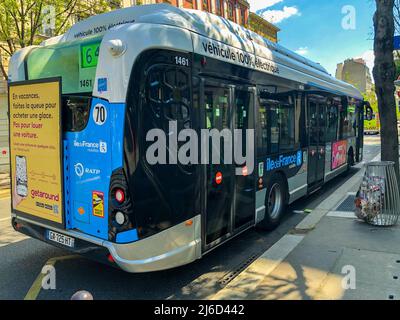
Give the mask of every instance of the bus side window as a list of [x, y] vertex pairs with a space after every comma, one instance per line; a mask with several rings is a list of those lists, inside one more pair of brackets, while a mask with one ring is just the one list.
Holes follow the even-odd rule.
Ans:
[[63, 94], [62, 99], [63, 127], [63, 131], [75, 132], [79, 132], [85, 129], [87, 125], [89, 119], [91, 103], [92, 98], [84, 96], [64, 96]]
[[268, 153], [268, 136], [267, 115], [267, 107], [264, 105], [260, 105], [258, 109], [258, 113], [257, 130], [258, 132], [257, 137], [257, 141], [258, 155], [262, 156], [266, 156]]
[[147, 82], [147, 96], [152, 110], [156, 118], [160, 119], [161, 122], [170, 121], [176, 121], [182, 126], [186, 128], [191, 127], [190, 116], [190, 83], [189, 74], [180, 68], [162, 65], [155, 65], [148, 71]]
[[329, 101], [327, 105], [327, 115], [326, 126], [327, 124], [326, 133], [326, 142], [333, 142], [337, 140], [338, 122], [338, 105], [331, 101]]
[[300, 120], [301, 106], [301, 100], [298, 100], [299, 103], [296, 107], [292, 94], [282, 93], [284, 94], [277, 94], [269, 93], [268, 97], [264, 94], [263, 99], [260, 99], [260, 105], [258, 111], [258, 140], [257, 138], [259, 155], [264, 155], [268, 153], [272, 154], [283, 153], [293, 150], [299, 146], [300, 133], [298, 129], [296, 131], [296, 117]]
[[268, 121], [269, 119], [270, 128], [271, 132], [270, 133], [271, 138], [270, 143], [270, 154], [274, 154], [279, 152], [279, 148], [280, 128], [280, 124], [279, 105], [275, 104], [270, 106]]
[[340, 113], [340, 139], [345, 139], [353, 137], [355, 137], [356, 134], [354, 126], [356, 117], [354, 108], [352, 105], [348, 105], [346, 109], [343, 105]]
[[295, 112], [294, 105], [290, 104], [281, 104], [279, 112], [280, 116], [280, 148], [279, 152], [281, 153], [295, 149]]

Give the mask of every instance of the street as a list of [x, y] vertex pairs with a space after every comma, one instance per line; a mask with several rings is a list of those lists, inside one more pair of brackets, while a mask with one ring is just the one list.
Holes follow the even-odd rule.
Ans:
[[[186, 266], [171, 270], [145, 274], [131, 274], [79, 257], [73, 256], [67, 251], [58, 249], [34, 239], [30, 239], [18, 234], [12, 230], [9, 220], [10, 212], [10, 198], [0, 200], [0, 299], [69, 299], [76, 292], [80, 290], [86, 290], [93, 294], [94, 299], [205, 299], [214, 295], [223, 288], [251, 263], [289, 232], [306, 217], [307, 213], [299, 213], [307, 209], [312, 210], [361, 169], [353, 168], [348, 175], [338, 177], [326, 185], [322, 189], [308, 198], [300, 200], [290, 206], [282, 224], [278, 229], [272, 232], [265, 232], [253, 229], [248, 231], [213, 251], [198, 261]], [[35, 285], [43, 267], [49, 259], [55, 260], [56, 276], [56, 290], [44, 290]], [[365, 136], [364, 161], [371, 161], [380, 151], [380, 141], [379, 136]], [[57, 259], [62, 257], [69, 257], [66, 259]]]

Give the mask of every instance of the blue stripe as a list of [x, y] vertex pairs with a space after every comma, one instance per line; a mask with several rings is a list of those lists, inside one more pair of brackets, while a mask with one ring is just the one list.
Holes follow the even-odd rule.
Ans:
[[138, 240], [138, 234], [136, 229], [131, 230], [120, 233], [118, 233], [116, 237], [116, 242], [119, 243], [129, 243], [134, 242]]

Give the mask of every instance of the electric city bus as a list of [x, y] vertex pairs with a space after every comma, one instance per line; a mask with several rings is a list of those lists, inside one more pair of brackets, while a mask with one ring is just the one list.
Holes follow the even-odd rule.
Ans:
[[[368, 107], [360, 92], [352, 86], [334, 78], [322, 67], [232, 22], [213, 14], [161, 4], [131, 7], [91, 17], [74, 25], [63, 35], [44, 41], [41, 45], [23, 48], [12, 57], [9, 70], [10, 88], [10, 119], [13, 193], [12, 224], [16, 230], [29, 236], [115, 266], [129, 272], [146, 272], [172, 268], [193, 262], [230, 239], [255, 226], [270, 230], [278, 226], [287, 205], [318, 190], [326, 182], [345, 172], [363, 157], [363, 123]], [[247, 164], [207, 163], [150, 163], [146, 154], [154, 143], [145, 137], [154, 129], [165, 132], [168, 137], [188, 128], [199, 134], [205, 130], [255, 130], [254, 148], [246, 138], [241, 142], [254, 156], [254, 171]], [[28, 117], [48, 122], [58, 116], [56, 106], [60, 102], [60, 138], [54, 129], [41, 136], [42, 143], [21, 142], [23, 138], [37, 139], [43, 126], [35, 122], [29, 133], [19, 132], [21, 118]], [[59, 157], [46, 157], [44, 153], [58, 150], [58, 142], [50, 147], [46, 147], [46, 139], [59, 141]], [[46, 172], [55, 168], [61, 172], [60, 178]], [[42, 151], [30, 154], [23, 153], [38, 147]], [[223, 156], [212, 147], [209, 154]], [[34, 169], [33, 165], [46, 166], [46, 170]], [[48, 99], [54, 102], [39, 103], [40, 99]], [[31, 102], [20, 104], [21, 98]], [[171, 131], [171, 121], [177, 126]], [[178, 140], [178, 148], [185, 142]]]

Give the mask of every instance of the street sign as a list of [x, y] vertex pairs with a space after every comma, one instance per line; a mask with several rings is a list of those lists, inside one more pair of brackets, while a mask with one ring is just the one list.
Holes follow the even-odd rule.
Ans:
[[394, 50], [400, 50], [400, 35], [396, 36], [394, 36]]

